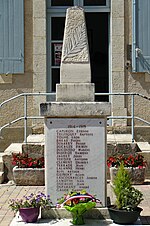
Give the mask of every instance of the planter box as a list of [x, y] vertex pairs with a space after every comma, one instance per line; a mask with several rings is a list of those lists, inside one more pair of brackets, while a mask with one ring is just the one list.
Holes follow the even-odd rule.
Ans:
[[13, 169], [13, 174], [14, 180], [17, 186], [18, 185], [34, 185], [41, 186], [45, 184], [45, 169], [43, 168], [18, 168], [16, 165]]
[[[127, 170], [130, 175], [132, 180], [132, 184], [143, 184], [145, 179], [145, 167], [141, 168], [135, 167], [125, 167], [126, 171]], [[114, 167], [110, 167], [110, 180], [112, 185], [114, 180], [114, 179], [118, 171], [118, 168]]]

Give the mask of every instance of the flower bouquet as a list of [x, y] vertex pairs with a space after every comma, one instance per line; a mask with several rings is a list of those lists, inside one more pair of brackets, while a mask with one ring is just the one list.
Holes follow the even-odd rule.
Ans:
[[84, 190], [83, 190], [79, 192], [76, 191], [72, 191], [67, 194], [64, 195], [58, 202], [57, 207], [63, 207], [67, 210], [71, 212], [73, 217], [72, 223], [75, 225], [80, 225], [84, 224], [84, 221], [83, 214], [87, 211], [91, 209], [96, 206], [96, 202], [102, 203], [92, 195], [88, 193]]
[[10, 199], [9, 202], [9, 208], [16, 213], [18, 211], [23, 220], [24, 221], [28, 223], [29, 222], [36, 222], [38, 218], [39, 214], [39, 210], [40, 208], [44, 208], [47, 206], [52, 206], [52, 203], [49, 195], [47, 196], [44, 194], [40, 192], [38, 192], [38, 194], [31, 193], [29, 196], [23, 196], [23, 198], [19, 199]]

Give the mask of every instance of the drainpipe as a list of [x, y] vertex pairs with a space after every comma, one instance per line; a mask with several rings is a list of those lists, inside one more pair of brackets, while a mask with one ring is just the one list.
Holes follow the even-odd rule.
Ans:
[[132, 0], [132, 71], [135, 72], [136, 72], [136, 0]]

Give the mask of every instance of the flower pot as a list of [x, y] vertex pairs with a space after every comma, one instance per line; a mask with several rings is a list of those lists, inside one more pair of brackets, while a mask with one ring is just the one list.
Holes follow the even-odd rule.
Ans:
[[121, 224], [130, 224], [136, 222], [139, 216], [140, 216], [140, 212], [142, 211], [142, 208], [138, 207], [133, 211], [120, 210], [115, 207], [117, 206], [112, 205], [108, 207], [108, 212], [109, 210], [110, 217], [113, 221], [114, 223]]
[[33, 207], [29, 208], [21, 208], [19, 209], [19, 213], [23, 221], [27, 223], [32, 223], [37, 221], [39, 214], [39, 209], [41, 208], [37, 207]]
[[[125, 167], [125, 168], [128, 172], [131, 177], [132, 183], [133, 184], [143, 184], [145, 179], [145, 167], [141, 168], [135, 167]], [[110, 167], [110, 180], [113, 185], [113, 183], [114, 179], [118, 171], [118, 168], [114, 167]]]
[[16, 165], [13, 169], [13, 174], [14, 180], [17, 186], [18, 185], [32, 185], [30, 186], [34, 185], [39, 186], [44, 185], [44, 175], [45, 169], [43, 168], [18, 168]]

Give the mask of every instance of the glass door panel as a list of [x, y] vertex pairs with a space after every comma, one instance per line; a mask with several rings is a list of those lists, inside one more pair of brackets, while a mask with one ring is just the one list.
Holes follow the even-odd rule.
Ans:
[[[93, 12], [95, 13], [85, 13], [88, 37], [89, 46], [90, 58], [91, 68], [91, 72], [92, 82], [95, 83], [95, 92], [100, 93], [107, 93], [109, 90], [109, 86], [108, 65], [108, 13], [97, 13]], [[108, 96], [96, 96], [96, 101], [108, 101]]]
[[[56, 92], [56, 84], [60, 82], [60, 68], [62, 48], [65, 22], [66, 7], [62, 7], [60, 6], [79, 5], [85, 7], [85, 13], [87, 29], [89, 45], [91, 66], [91, 78], [92, 76], [91, 82], [95, 83], [95, 92], [102, 92], [107, 93], [109, 90], [109, 82], [108, 63], [109, 65], [108, 58], [108, 38], [109, 34], [108, 21], [109, 15], [106, 4], [108, 4], [108, 0], [73, 0], [71, 1], [57, 0], [48, 1], [53, 7], [49, 7], [48, 16], [48, 20], [47, 27], [48, 25], [47, 54], [47, 92]], [[108, 101], [108, 97], [100, 96], [96, 96], [96, 101]], [[100, 10], [100, 8], [104, 8], [106, 5], [106, 12]]]
[[63, 40], [64, 31], [65, 21], [65, 17], [51, 17], [51, 34], [52, 40]]
[[84, 6], [105, 6], [106, 4], [106, 0], [84, 0]]
[[73, 0], [51, 0], [51, 6], [73, 6]]
[[56, 91], [56, 84], [59, 83], [60, 83], [60, 70], [61, 56], [62, 50], [63, 38], [65, 22], [65, 17], [51, 17], [51, 39], [50, 48], [51, 60], [50, 64], [51, 76], [51, 91], [54, 92]]

